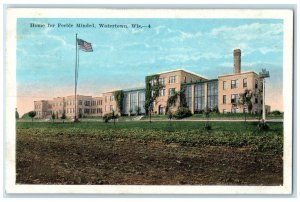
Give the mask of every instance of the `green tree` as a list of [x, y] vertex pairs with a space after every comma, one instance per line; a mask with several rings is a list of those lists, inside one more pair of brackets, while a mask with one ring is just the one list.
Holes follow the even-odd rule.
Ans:
[[211, 130], [212, 128], [212, 127], [209, 122], [210, 115], [211, 111], [207, 105], [205, 108], [205, 113], [204, 111], [206, 119], [205, 130]]
[[114, 125], [115, 127], [115, 123], [116, 115], [114, 110], [112, 110], [112, 118], [114, 122]]
[[53, 111], [51, 117], [52, 118], [52, 122], [54, 122], [55, 117], [55, 113]]
[[159, 91], [165, 86], [159, 82], [159, 75], [157, 74], [155, 75], [147, 76], [145, 80], [146, 85], [145, 98], [145, 110], [147, 115], [149, 115], [149, 121], [151, 124], [151, 114], [153, 110], [153, 105], [156, 99], [159, 95]]
[[15, 111], [15, 116], [16, 120], [19, 119], [19, 114], [17, 110], [17, 107]]
[[33, 123], [33, 119], [36, 115], [36, 112], [35, 111], [32, 111], [28, 112], [29, 117], [31, 117]]
[[139, 115], [140, 115], [141, 111], [141, 108], [140, 107], [136, 107], [136, 114]]
[[64, 124], [64, 120], [68, 117], [66, 117], [65, 109], [62, 114], [61, 118], [63, 121]]
[[170, 96], [167, 101], [167, 111], [169, 111], [172, 106], [176, 106], [176, 104], [178, 101], [179, 99], [179, 107], [183, 107], [186, 108], [187, 106], [185, 98], [185, 92], [184, 94], [185, 89], [180, 90], [182, 91], [176, 91], [172, 93], [174, 94]]
[[240, 94], [238, 104], [241, 106], [243, 106], [243, 111], [245, 119], [245, 123], [246, 121], [246, 114], [245, 107], [247, 107], [248, 111], [248, 113], [251, 113], [253, 106], [251, 99], [252, 99], [253, 95], [253, 94], [250, 90], [246, 89], [245, 90], [244, 92]]
[[110, 121], [108, 120], [113, 120], [114, 121], [114, 125], [116, 125], [115, 119], [119, 118], [118, 117], [117, 113], [116, 115], [114, 111], [114, 110], [110, 113], [106, 114], [102, 117], [105, 123], [108, 123]]
[[121, 115], [123, 110], [123, 106], [124, 92], [121, 90], [116, 91], [114, 93], [114, 97], [116, 101], [118, 110], [120, 115]]

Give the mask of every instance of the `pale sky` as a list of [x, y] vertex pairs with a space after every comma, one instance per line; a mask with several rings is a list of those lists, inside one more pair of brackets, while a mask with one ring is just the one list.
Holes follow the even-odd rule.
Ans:
[[[266, 83], [266, 104], [271, 105], [271, 110], [283, 110], [282, 86], [283, 70], [283, 21], [274, 19], [159, 19], [36, 19], [18, 19], [17, 26], [17, 108], [21, 115], [33, 109], [33, 101], [74, 94], [75, 41], [75, 34], [78, 33], [78, 37], [92, 44], [94, 52], [80, 52], [80, 59], [78, 93], [87, 95], [98, 96], [104, 92], [119, 89], [139, 87], [145, 86], [145, 75], [182, 68], [204, 76], [210, 79], [214, 79], [223, 74], [229, 74], [233, 72], [233, 49], [238, 48], [242, 49], [242, 71], [254, 71], [258, 73], [263, 67], [270, 71], [270, 76]], [[98, 28], [102, 24], [118, 24], [127, 25], [128, 29], [120, 28]], [[94, 23], [96, 27], [86, 28], [76, 28], [76, 23]], [[46, 28], [31, 28], [30, 23], [46, 24]], [[132, 28], [130, 24], [150, 25], [150, 28]], [[58, 28], [58, 23], [65, 24], [73, 24], [73, 28]], [[55, 28], [48, 28], [47, 23], [55, 24]]]

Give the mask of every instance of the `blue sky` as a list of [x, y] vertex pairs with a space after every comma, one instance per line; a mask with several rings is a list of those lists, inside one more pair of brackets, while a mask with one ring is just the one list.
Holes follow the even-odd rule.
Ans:
[[[238, 48], [242, 49], [242, 71], [252, 70], [258, 72], [263, 68], [267, 68], [270, 72], [271, 77], [267, 80], [267, 104], [271, 105], [272, 109], [282, 109], [282, 81], [283, 59], [283, 20], [268, 19], [125, 19], [18, 19], [17, 24], [17, 80], [18, 108], [21, 113], [33, 109], [33, 100], [46, 99], [73, 94], [74, 88], [75, 42], [75, 36], [76, 32], [79, 38], [92, 43], [94, 52], [88, 53], [80, 51], [80, 62], [78, 92], [84, 94], [98, 96], [103, 92], [116, 89], [138, 87], [144, 86], [144, 79], [146, 75], [181, 68], [200, 74], [211, 79], [223, 74], [233, 73], [233, 49]], [[76, 25], [76, 23], [94, 23], [96, 28], [57, 28], [58, 23], [64, 24], [69, 23]], [[129, 29], [113, 28], [98, 28], [98, 23], [111, 24], [127, 24]], [[30, 28], [30, 23], [57, 24], [55, 28]], [[150, 25], [151, 28], [132, 29], [130, 24]], [[279, 101], [274, 102], [274, 95]]]

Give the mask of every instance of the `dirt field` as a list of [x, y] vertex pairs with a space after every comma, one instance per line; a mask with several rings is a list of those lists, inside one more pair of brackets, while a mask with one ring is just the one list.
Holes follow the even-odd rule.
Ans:
[[54, 135], [31, 135], [25, 133], [29, 130], [18, 129], [17, 136], [17, 183], [26, 184], [101, 184], [146, 185], [176, 185], [181, 184], [204, 185], [281, 185], [283, 182], [283, 163], [281, 154], [276, 154], [271, 151], [260, 152], [254, 151], [249, 147], [245, 146], [241, 147], [217, 146], [186, 146], [176, 143], [167, 143], [159, 141], [149, 141], [143, 142], [132, 139], [125, 139], [121, 138], [111, 139], [104, 139], [97, 136], [82, 135], [72, 136], [61, 133]]

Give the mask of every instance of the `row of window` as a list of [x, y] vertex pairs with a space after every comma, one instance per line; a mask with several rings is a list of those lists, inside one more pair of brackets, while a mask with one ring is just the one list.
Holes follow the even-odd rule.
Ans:
[[[234, 80], [231, 80], [231, 89], [234, 89], [239, 87], [238, 79]], [[247, 88], [248, 86], [248, 82], [246, 77], [244, 80], [243, 78], [243, 85], [242, 83], [243, 88]], [[226, 90], [227, 88], [227, 81], [223, 81], [223, 90]], [[258, 88], [258, 81], [259, 80], [255, 79], [255, 88]]]
[[[48, 106], [49, 110], [50, 109], [53, 107], [58, 107], [58, 106], [62, 107], [63, 105], [63, 103], [66, 105], [64, 106], [74, 106], [75, 104], [75, 100], [67, 100], [66, 102], [61, 102], [54, 103], [51, 105], [50, 103]], [[84, 104], [86, 106], [97, 106], [102, 105], [102, 100], [93, 100], [91, 101], [84, 101]], [[35, 109], [41, 109], [41, 105], [35, 105]], [[82, 105], [83, 103], [82, 99], [81, 101], [80, 99], [78, 102], [78, 105]]]
[[[159, 96], [165, 96], [166, 94], [166, 89], [164, 88], [162, 89], [160, 89], [159, 92]], [[168, 95], [170, 96], [174, 95], [175, 91], [175, 88], [169, 88]], [[152, 95], [153, 97], [154, 92], [153, 90]]]
[[112, 101], [114, 101], [115, 100], [114, 95], [110, 95], [112, 96], [105, 96], [105, 102]]
[[41, 109], [41, 105], [35, 105], [35, 109]]
[[[198, 84], [194, 86], [194, 98], [192, 96], [192, 87], [190, 86], [186, 86], [184, 90], [185, 94], [185, 98], [187, 106], [191, 109], [192, 107], [192, 99], [194, 99], [194, 111], [196, 112], [205, 110], [205, 85], [203, 84]], [[211, 82], [207, 83], [207, 105], [209, 109], [212, 109], [218, 106], [218, 83], [216, 80], [215, 82]]]
[[[167, 82], [172, 83], [176, 83], [177, 76], [170, 76], [169, 79], [169, 81]], [[165, 85], [165, 78], [159, 78], [158, 82], [160, 83], [158, 84]], [[153, 87], [154, 84], [156, 84], [156, 80], [151, 80], [150, 83]]]
[[[231, 95], [231, 99], [230, 103], [235, 104], [237, 104], [239, 99], [239, 95], [237, 94], [233, 94]], [[223, 95], [223, 104], [227, 104], [227, 96], [225, 95]], [[259, 103], [258, 102], [258, 98], [255, 98], [255, 104]], [[262, 105], [262, 101], [261, 99], [261, 103]]]
[[145, 113], [144, 104], [145, 106], [145, 93], [140, 91], [141, 92], [129, 92], [124, 94], [123, 107], [123, 113], [127, 114], [132, 113]]

